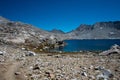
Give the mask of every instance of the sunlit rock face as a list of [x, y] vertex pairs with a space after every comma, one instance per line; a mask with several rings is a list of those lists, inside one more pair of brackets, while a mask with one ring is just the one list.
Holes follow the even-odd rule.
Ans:
[[120, 32], [120, 21], [116, 21], [114, 22], [99, 22], [92, 25], [87, 25], [83, 24], [81, 25], [76, 29], [67, 34], [68, 35], [70, 39], [120, 39], [120, 34], [119, 36]]
[[61, 30], [54, 29], [50, 31], [50, 32], [58, 34], [66, 34]]

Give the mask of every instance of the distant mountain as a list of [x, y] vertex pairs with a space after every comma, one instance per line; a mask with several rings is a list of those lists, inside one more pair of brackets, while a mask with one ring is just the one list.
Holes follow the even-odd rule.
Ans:
[[39, 29], [29, 24], [26, 24], [21, 22], [17, 22], [11, 21], [5, 18], [1, 17], [0, 18], [0, 40], [2, 40], [6, 42], [23, 43], [27, 40], [30, 40], [32, 42], [41, 43], [41, 41], [45, 39], [49, 39], [54, 41], [56, 39], [62, 41], [60, 40], [71, 39], [120, 39], [120, 21], [116, 21], [102, 22], [98, 22], [92, 25], [81, 24], [81, 25], [74, 30], [70, 32], [66, 33], [64, 33], [64, 32], [60, 30], [54, 29], [53, 30], [49, 32], [41, 29]]
[[54, 29], [49, 32], [60, 34], [65, 34], [62, 30]]
[[69, 37], [69, 39], [120, 39], [120, 21], [112, 21], [114, 22], [111, 21], [109, 22], [98, 22], [92, 25], [88, 25], [84, 24], [80, 25], [79, 27], [67, 34]]

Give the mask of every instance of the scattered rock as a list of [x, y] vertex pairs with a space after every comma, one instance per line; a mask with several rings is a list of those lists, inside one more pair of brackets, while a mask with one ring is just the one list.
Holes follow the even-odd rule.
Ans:
[[55, 55], [55, 58], [62, 58], [62, 55]]
[[73, 79], [70, 80], [79, 80], [75, 78]]
[[38, 64], [36, 64], [33, 68], [33, 70], [39, 70], [40, 68]]
[[95, 80], [95, 78], [92, 74], [91, 76], [90, 74], [89, 79], [94, 80]]
[[49, 74], [52, 73], [52, 70], [47, 70], [46, 69], [45, 74]]
[[82, 68], [85, 70], [87, 70], [87, 68], [85, 67]]
[[78, 52], [82, 53], [84, 51], [81, 50]]
[[62, 51], [59, 51], [59, 53], [62, 53]]
[[49, 49], [49, 48], [50, 47], [47, 46], [43, 47], [44, 50]]
[[53, 54], [49, 54], [46, 56], [53, 56]]
[[43, 50], [44, 49], [40, 49], [41, 53]]
[[63, 72], [59, 69], [55, 71], [57, 72], [55, 73], [59, 73]]
[[22, 73], [20, 72], [15, 72], [15, 75], [20, 75]]
[[93, 69], [93, 65], [90, 65], [89, 69]]
[[102, 66], [98, 66], [93, 69], [95, 70], [101, 70], [105, 68]]
[[0, 55], [4, 55], [5, 52], [1, 51], [0, 50]]
[[51, 73], [50, 72], [49, 77], [52, 79], [56, 78], [55, 77], [55, 75]]
[[29, 51], [24, 55], [29, 56], [35, 56], [37, 54], [35, 52]]
[[46, 76], [52, 79], [56, 78], [55, 77], [55, 76], [52, 70], [49, 70], [45, 71]]
[[43, 80], [50, 80], [48, 78], [44, 78]]
[[25, 50], [27, 48], [22, 48], [20, 49]]
[[87, 77], [87, 73], [85, 72], [83, 72], [80, 74]]

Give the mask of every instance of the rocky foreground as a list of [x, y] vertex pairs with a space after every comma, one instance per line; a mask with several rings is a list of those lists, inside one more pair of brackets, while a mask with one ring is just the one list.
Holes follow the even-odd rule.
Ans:
[[88, 52], [70, 53], [35, 53], [31, 51], [25, 50], [25, 48], [22, 48], [11, 45], [0, 45], [0, 80], [119, 80], [120, 78], [120, 54], [116, 53], [107, 55], [99, 55], [99, 53], [92, 52]]

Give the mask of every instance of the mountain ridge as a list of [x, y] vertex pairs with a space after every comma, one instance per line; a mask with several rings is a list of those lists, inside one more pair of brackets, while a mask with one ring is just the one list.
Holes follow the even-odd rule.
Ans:
[[72, 31], [65, 33], [61, 30], [54, 29], [51, 31], [49, 31], [43, 30], [32, 25], [23, 23], [21, 22], [17, 22], [11, 21], [3, 17], [0, 17], [0, 32], [3, 33], [7, 33], [5, 32], [9, 33], [9, 37], [8, 35], [2, 38], [5, 40], [9, 40], [11, 39], [7, 39], [11, 36], [13, 38], [14, 36], [16, 40], [16, 38], [23, 39], [23, 42], [25, 42], [25, 39], [31, 38], [32, 39], [37, 39], [38, 37], [38, 41], [41, 39], [47, 38], [49, 39], [53, 39], [55, 38], [61, 41], [61, 40], [72, 39], [120, 39], [120, 21], [114, 21], [102, 22], [98, 22], [92, 25], [82, 24]]
[[120, 21], [110, 21], [108, 22], [98, 22], [92, 25], [89, 25], [83, 24], [78, 27], [74, 30], [69, 33], [68, 32], [68, 36], [71, 37], [68, 39], [120, 39], [120, 34], [119, 36], [120, 32]]
[[60, 34], [65, 34], [65, 32], [61, 31], [63, 30], [55, 29], [53, 29], [49, 32]]

